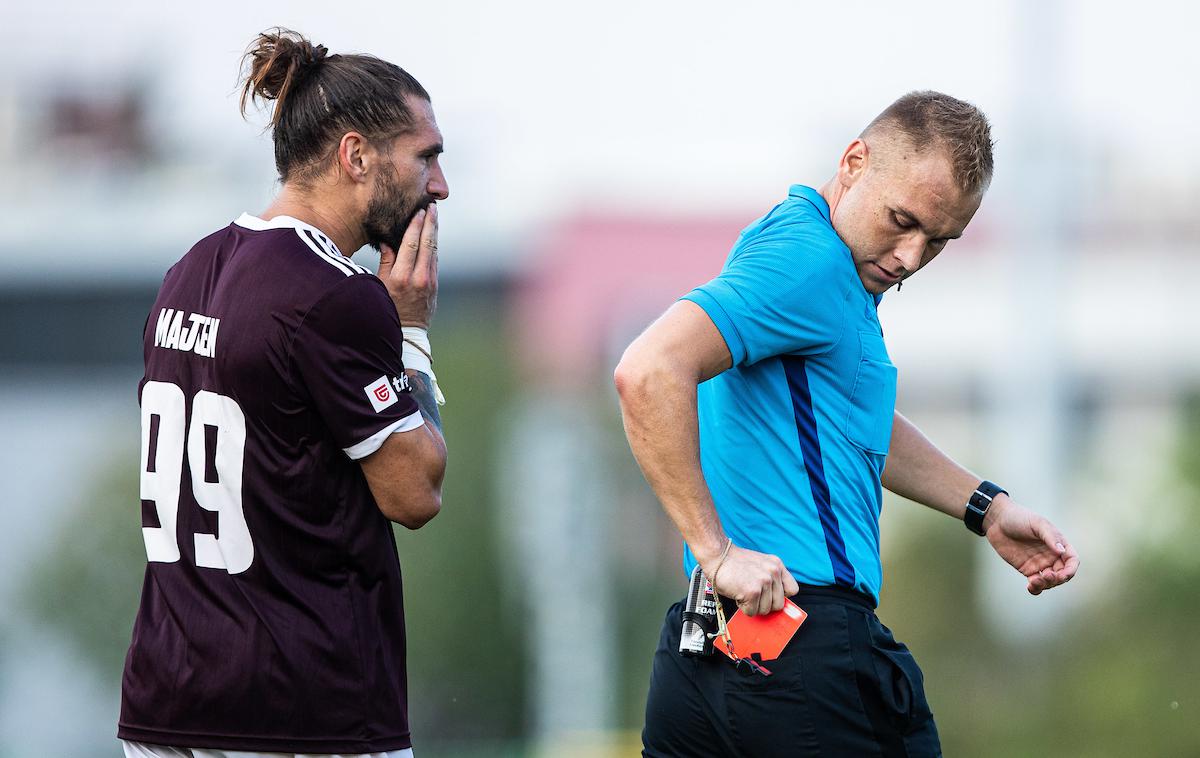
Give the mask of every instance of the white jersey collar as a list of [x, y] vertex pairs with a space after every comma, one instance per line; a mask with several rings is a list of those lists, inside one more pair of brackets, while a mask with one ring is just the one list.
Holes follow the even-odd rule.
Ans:
[[330, 247], [340, 255], [344, 255], [328, 235], [315, 227], [291, 216], [282, 215], [276, 216], [269, 220], [265, 220], [248, 213], [244, 213], [233, 222], [242, 227], [256, 231], [261, 231], [284, 228], [290, 228], [298, 230], [309, 230], [319, 235], [327, 241]]

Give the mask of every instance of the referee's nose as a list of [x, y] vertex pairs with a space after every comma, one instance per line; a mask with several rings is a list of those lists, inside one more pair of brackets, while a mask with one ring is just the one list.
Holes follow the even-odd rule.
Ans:
[[923, 235], [911, 235], [904, 239], [893, 251], [893, 256], [903, 269], [903, 274], [911, 274], [919, 268], [925, 251], [926, 241]]

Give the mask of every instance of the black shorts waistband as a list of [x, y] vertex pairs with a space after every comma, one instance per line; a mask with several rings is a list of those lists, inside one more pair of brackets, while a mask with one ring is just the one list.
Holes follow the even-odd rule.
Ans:
[[877, 604], [874, 599], [868, 595], [855, 589], [833, 585], [825, 586], [819, 586], [800, 584], [800, 591], [791, 597], [792, 601], [802, 606], [802, 601], [811, 603], [816, 602], [835, 602], [856, 605], [860, 606], [869, 611], [875, 611]]
[[[798, 592], [788, 598], [803, 609], [813, 605], [828, 604], [837, 604], [860, 608], [868, 612], [873, 613], [877, 606], [873, 598], [857, 590], [833, 585], [823, 586], [800, 584]], [[733, 599], [722, 596], [721, 600], [727, 614], [731, 614], [738, 609], [736, 603]]]

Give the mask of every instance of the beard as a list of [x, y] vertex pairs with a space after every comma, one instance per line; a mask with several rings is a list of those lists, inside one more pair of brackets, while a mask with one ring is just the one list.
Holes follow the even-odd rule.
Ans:
[[363, 222], [363, 229], [369, 246], [378, 252], [384, 243], [394, 249], [398, 248], [408, 226], [415, 214], [435, 199], [425, 193], [409, 193], [402, 187], [394, 168], [388, 167], [386, 173], [381, 173], [376, 177], [373, 196], [369, 202]]

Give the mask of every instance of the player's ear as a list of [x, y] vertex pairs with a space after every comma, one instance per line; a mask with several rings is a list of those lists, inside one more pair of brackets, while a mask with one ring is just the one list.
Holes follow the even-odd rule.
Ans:
[[341, 172], [355, 182], [365, 182], [368, 169], [369, 158], [367, 154], [369, 149], [366, 139], [359, 132], [351, 131], [343, 135], [338, 146], [337, 163]]
[[838, 180], [845, 187], [850, 187], [865, 173], [870, 152], [868, 144], [861, 138], [856, 138], [845, 150], [838, 166]]

